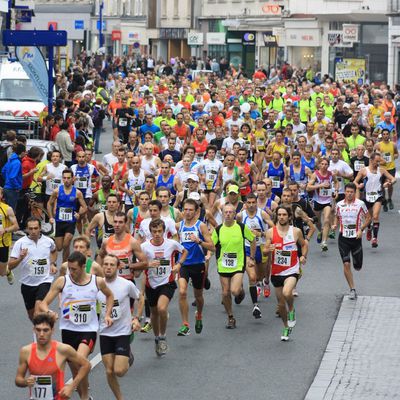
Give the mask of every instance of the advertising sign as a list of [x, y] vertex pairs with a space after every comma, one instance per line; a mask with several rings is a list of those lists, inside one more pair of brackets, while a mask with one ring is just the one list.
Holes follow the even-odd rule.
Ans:
[[341, 81], [346, 83], [353, 82], [361, 85], [365, 83], [366, 67], [366, 60], [362, 58], [343, 58], [339, 57], [335, 59], [335, 81]]
[[346, 42], [357, 42], [360, 40], [358, 39], [359, 33], [359, 25], [355, 24], [343, 24], [343, 41]]

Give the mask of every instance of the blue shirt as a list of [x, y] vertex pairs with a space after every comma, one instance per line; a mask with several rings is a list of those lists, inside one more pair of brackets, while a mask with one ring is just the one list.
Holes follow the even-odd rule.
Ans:
[[12, 153], [10, 157], [7, 162], [2, 169], [2, 174], [5, 181], [4, 189], [8, 189], [21, 190], [22, 188], [22, 167], [21, 160], [16, 153]]
[[153, 124], [151, 125], [145, 124], [139, 127], [139, 133], [142, 140], [142, 144], [144, 141], [144, 136], [146, 132], [150, 131], [154, 135], [155, 133], [160, 131], [160, 129], [157, 125]]
[[391, 132], [395, 129], [395, 125], [392, 123], [391, 122], [388, 124], [384, 121], [380, 121], [376, 126], [376, 128], [385, 129], [389, 130], [389, 132]]

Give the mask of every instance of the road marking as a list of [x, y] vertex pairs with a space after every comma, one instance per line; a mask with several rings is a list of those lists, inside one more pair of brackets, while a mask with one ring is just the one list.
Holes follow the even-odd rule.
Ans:
[[[101, 362], [102, 358], [100, 353], [97, 354], [97, 355], [93, 357], [90, 361], [91, 366], [91, 370], [93, 369]], [[66, 385], [71, 384], [73, 380], [71, 377], [66, 383]]]

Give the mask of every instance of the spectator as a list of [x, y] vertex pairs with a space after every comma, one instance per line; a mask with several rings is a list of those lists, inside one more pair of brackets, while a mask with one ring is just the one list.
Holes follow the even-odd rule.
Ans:
[[57, 144], [62, 155], [63, 161], [64, 159], [64, 164], [68, 166], [69, 168], [72, 164], [72, 154], [74, 149], [74, 145], [68, 132], [68, 124], [67, 122], [63, 122], [60, 127], [61, 129], [59, 133], [58, 133], [55, 141]]

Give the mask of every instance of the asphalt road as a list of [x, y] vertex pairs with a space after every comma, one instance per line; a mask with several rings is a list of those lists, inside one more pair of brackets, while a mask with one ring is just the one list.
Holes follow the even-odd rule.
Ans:
[[[304, 398], [317, 370], [336, 318], [341, 297], [349, 291], [343, 276], [336, 241], [329, 241], [329, 251], [322, 255], [314, 240], [304, 273], [298, 287], [300, 295], [296, 302], [297, 324], [289, 342], [284, 343], [280, 341], [282, 322], [274, 316], [276, 302], [274, 296], [260, 301], [263, 316], [260, 321], [253, 318], [250, 297], [247, 290], [245, 301], [239, 306], [235, 306], [234, 313], [237, 320], [237, 330], [225, 330], [226, 315], [220, 302], [220, 289], [214, 262], [211, 268], [211, 289], [205, 293], [204, 328], [200, 335], [193, 334], [187, 337], [176, 337], [181, 322], [178, 308], [177, 293], [171, 303], [167, 334], [170, 350], [164, 359], [158, 359], [154, 351], [154, 342], [152, 334], [137, 334], [133, 344], [135, 363], [124, 378], [119, 381], [126, 399], [153, 399], [162, 398], [166, 400], [189, 398], [193, 400], [212, 398], [217, 400], [249, 398], [253, 400], [270, 399], [300, 400]], [[394, 211], [382, 214], [379, 248], [373, 250], [364, 239], [364, 266], [361, 272], [355, 274], [356, 286], [360, 295], [398, 296], [400, 291], [400, 270], [397, 256], [399, 212], [399, 191], [397, 187]], [[18, 283], [10, 287], [5, 279], [0, 279], [0, 312], [1, 324], [0, 347], [2, 352], [0, 358], [0, 373], [2, 384], [0, 399], [28, 399], [27, 391], [13, 386], [19, 347], [32, 341], [31, 327], [26, 315]], [[104, 368], [100, 362], [92, 371], [90, 377], [91, 393], [95, 399], [107, 400], [113, 398], [106, 381]], [[110, 132], [102, 135], [102, 150], [111, 149], [112, 136]], [[194, 325], [194, 309], [190, 320]], [[57, 325], [55, 337], [60, 337]], [[93, 356], [99, 352], [97, 346]]]

